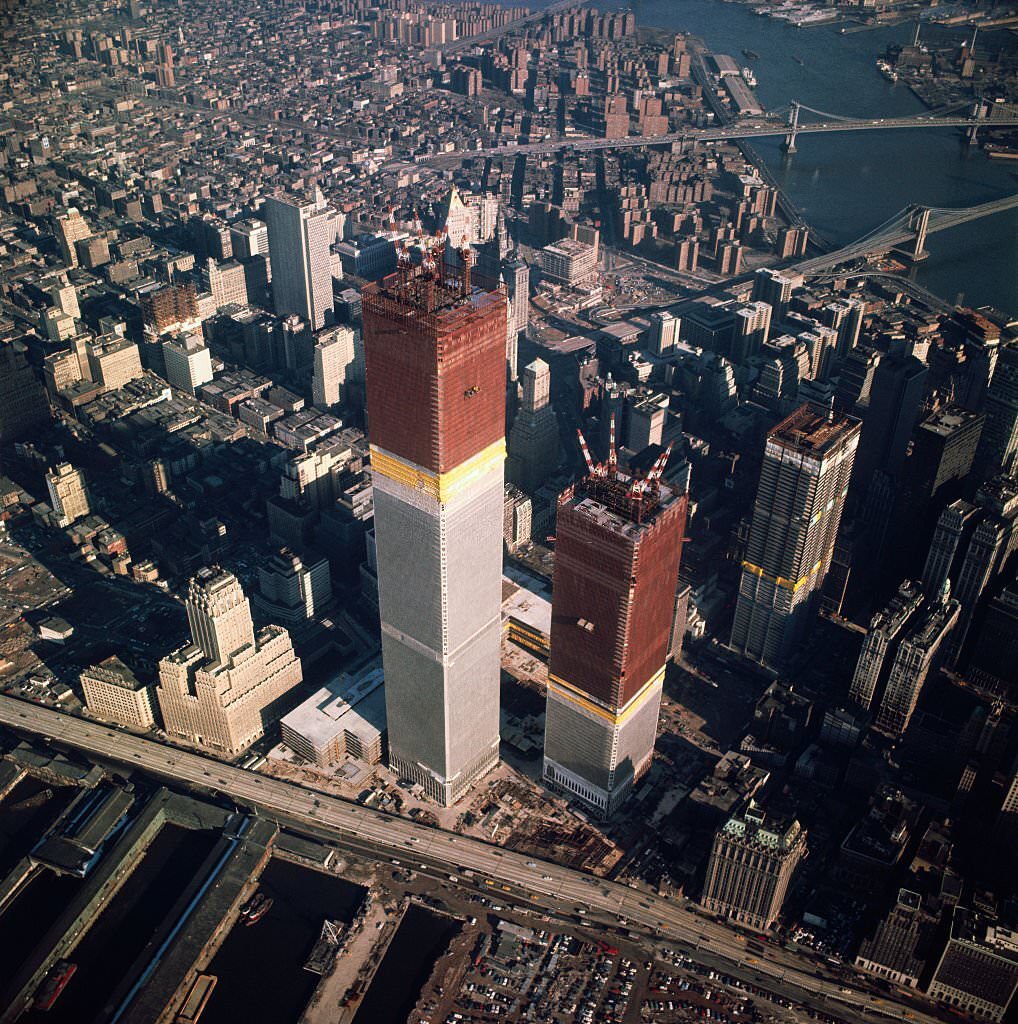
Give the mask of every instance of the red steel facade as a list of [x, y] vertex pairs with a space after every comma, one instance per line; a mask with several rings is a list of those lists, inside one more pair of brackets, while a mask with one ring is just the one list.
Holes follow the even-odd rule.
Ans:
[[373, 444], [432, 472], [445, 473], [504, 437], [505, 384], [506, 300], [502, 291], [469, 289], [469, 294], [450, 294], [447, 302], [430, 311], [402, 286], [403, 278], [397, 274], [364, 289], [362, 305], [370, 437]]
[[556, 526], [556, 560], [553, 592], [550, 673], [583, 692], [613, 711], [625, 706], [666, 661], [687, 509], [687, 496], [683, 494], [662, 505], [639, 525], [608, 515], [593, 518], [579, 507], [585, 497], [582, 483], [559, 496]]

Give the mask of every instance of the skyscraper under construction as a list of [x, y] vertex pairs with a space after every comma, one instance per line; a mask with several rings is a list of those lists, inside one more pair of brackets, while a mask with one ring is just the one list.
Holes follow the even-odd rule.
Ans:
[[505, 295], [472, 274], [468, 250], [456, 267], [446, 264], [442, 245], [435, 244], [416, 265], [401, 251], [397, 272], [363, 290], [363, 321], [369, 438], [374, 479], [374, 507], [390, 765], [445, 806], [455, 802], [474, 779], [498, 762], [499, 748], [500, 621], [505, 400]]
[[824, 416], [805, 403], [768, 433], [743, 566], [730, 646], [764, 665], [779, 666], [794, 649], [817, 606], [820, 589], [830, 567], [860, 434], [860, 421], [848, 416]]
[[613, 814], [651, 763], [654, 747], [687, 508], [686, 486], [668, 486], [660, 479], [669, 453], [665, 452], [645, 478], [633, 477], [617, 469], [612, 442], [607, 463], [594, 465], [583, 442], [589, 474], [560, 495], [557, 508], [556, 547], [543, 776], [548, 783], [575, 796], [604, 817]]

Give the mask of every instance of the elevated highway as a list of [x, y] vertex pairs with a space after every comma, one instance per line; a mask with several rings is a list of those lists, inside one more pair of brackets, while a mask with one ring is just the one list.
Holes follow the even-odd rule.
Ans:
[[766, 955], [749, 951], [741, 933], [721, 922], [695, 913], [686, 901], [661, 898], [603, 879], [390, 815], [204, 757], [13, 698], [0, 695], [0, 724], [44, 737], [110, 762], [132, 766], [174, 783], [223, 794], [272, 818], [327, 836], [338, 844], [374, 851], [375, 855], [412, 869], [437, 867], [465, 884], [475, 884], [501, 902], [530, 905], [552, 916], [566, 916], [592, 926], [623, 927], [707, 959], [725, 961], [727, 972], [853, 1024], [884, 1018], [938, 1024], [937, 1018], [909, 1004], [857, 987], [857, 981], [834, 978], [811, 962], [780, 947], [769, 945]]

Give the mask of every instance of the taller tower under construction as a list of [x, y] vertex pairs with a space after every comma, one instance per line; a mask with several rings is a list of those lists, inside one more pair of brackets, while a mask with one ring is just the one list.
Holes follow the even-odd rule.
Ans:
[[505, 297], [500, 289], [472, 275], [468, 250], [456, 267], [445, 263], [443, 246], [435, 244], [416, 265], [401, 251], [397, 272], [364, 289], [362, 306], [369, 438], [374, 480], [374, 507], [390, 765], [446, 806], [456, 801], [472, 781], [499, 761], [500, 622], [505, 400]]
[[557, 508], [555, 564], [543, 775], [547, 782], [572, 794], [606, 818], [616, 810], [652, 762], [686, 517], [688, 480], [681, 486], [668, 486], [660, 479], [669, 453], [664, 453], [646, 477], [634, 477], [617, 469], [612, 438], [608, 462], [595, 465], [581, 437], [589, 474], [560, 495]]

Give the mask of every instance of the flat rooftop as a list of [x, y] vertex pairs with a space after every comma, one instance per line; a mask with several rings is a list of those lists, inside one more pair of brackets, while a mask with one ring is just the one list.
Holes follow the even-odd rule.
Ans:
[[307, 739], [316, 748], [324, 748], [341, 733], [352, 733], [367, 743], [386, 731], [386, 722], [383, 669], [376, 660], [354, 675], [342, 673], [331, 679], [306, 701], [282, 718], [281, 723]]
[[771, 430], [767, 438], [794, 450], [815, 454], [822, 454], [842, 443], [860, 430], [860, 421], [854, 417], [821, 415], [810, 404], [804, 404]]

